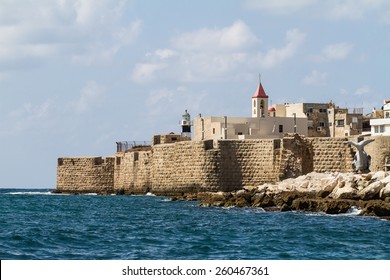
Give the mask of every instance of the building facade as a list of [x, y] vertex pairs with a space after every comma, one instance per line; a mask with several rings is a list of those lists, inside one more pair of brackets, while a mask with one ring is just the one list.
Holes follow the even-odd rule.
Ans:
[[206, 140], [211, 139], [215, 140], [226, 139], [249, 139], [272, 138], [281, 138], [287, 133], [297, 133], [304, 136], [308, 135], [307, 117], [304, 115], [298, 115], [280, 116], [276, 115], [274, 107], [268, 107], [268, 100], [269, 98], [260, 82], [257, 89], [251, 99], [251, 111], [252, 117], [241, 117], [213, 116], [199, 117], [194, 119], [194, 141]]

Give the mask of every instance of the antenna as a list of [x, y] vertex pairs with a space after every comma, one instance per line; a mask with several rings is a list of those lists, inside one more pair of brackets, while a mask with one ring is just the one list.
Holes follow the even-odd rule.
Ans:
[[261, 74], [259, 72], [259, 83], [261, 83]]

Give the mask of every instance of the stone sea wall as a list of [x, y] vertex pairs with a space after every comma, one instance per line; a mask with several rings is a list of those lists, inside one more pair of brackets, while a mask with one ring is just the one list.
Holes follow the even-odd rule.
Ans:
[[[293, 178], [311, 172], [351, 172], [354, 149], [344, 143], [348, 138], [302, 138], [296, 135], [280, 139], [234, 140], [224, 140], [186, 141], [168, 144], [153, 145], [149, 150], [118, 152], [115, 157], [99, 158], [62, 158], [58, 159], [57, 190], [63, 192], [94, 192], [105, 193], [109, 192], [129, 194], [143, 194], [149, 192], [160, 195], [179, 195], [183, 193], [192, 193], [208, 191], [230, 191], [249, 186], [257, 186], [264, 183], [272, 183], [288, 178]], [[384, 156], [389, 150], [389, 140], [385, 139], [371, 143], [367, 146], [373, 150], [372, 161], [376, 170], [383, 170]]]
[[57, 191], [61, 192], [74, 193], [111, 193], [114, 191], [114, 165], [115, 157], [109, 157], [104, 158], [100, 157], [88, 157], [70, 158], [64, 157], [66, 158], [58, 158], [57, 173]]

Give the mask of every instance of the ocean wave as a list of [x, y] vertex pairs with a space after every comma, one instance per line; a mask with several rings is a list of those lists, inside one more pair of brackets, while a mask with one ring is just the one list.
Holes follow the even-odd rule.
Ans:
[[351, 208], [344, 214], [342, 215], [355, 216], [356, 216], [360, 214], [362, 210], [355, 206], [351, 206]]
[[15, 195], [61, 195], [63, 194], [52, 193], [49, 191], [42, 192], [36, 191], [19, 191], [15, 192], [9, 192], [4, 194]]

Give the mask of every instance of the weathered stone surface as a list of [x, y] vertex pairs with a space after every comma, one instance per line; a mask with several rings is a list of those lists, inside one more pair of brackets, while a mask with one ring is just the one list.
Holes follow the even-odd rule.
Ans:
[[387, 183], [385, 187], [380, 190], [379, 197], [383, 200], [387, 199], [385, 198], [390, 198], [390, 183]]
[[108, 157], [104, 158], [100, 157], [83, 157], [79, 158], [58, 158], [57, 177], [57, 191], [64, 193], [74, 193], [78, 194], [87, 193], [91, 193], [106, 194], [113, 193], [114, 189], [114, 157]]
[[[340, 181], [348, 181], [343, 177], [348, 176], [352, 177], [357, 191], [362, 191], [368, 184], [381, 180], [388, 180], [388, 172], [373, 172], [360, 176], [343, 174], [352, 171], [353, 149], [345, 143], [346, 138], [303, 138], [296, 135], [278, 139], [234, 140], [204, 141], [194, 142], [188, 141], [171, 144], [164, 144], [152, 146], [149, 150], [129, 151], [118, 153], [112, 158], [111, 167], [108, 162], [100, 164], [90, 164], [86, 158], [60, 158], [57, 173], [57, 191], [80, 193], [93, 192], [127, 194], [142, 194], [150, 192], [160, 195], [177, 195], [209, 191], [231, 191], [247, 187], [247, 190], [268, 182], [267, 190], [269, 194], [298, 190], [306, 193], [317, 194], [323, 198], [333, 193], [340, 198], [354, 198], [353, 190], [335, 190]], [[382, 168], [386, 156], [390, 156], [389, 146], [390, 142], [390, 137], [381, 137], [366, 147], [367, 153], [372, 155], [373, 171]], [[293, 179], [282, 181], [279, 185], [274, 184], [289, 176], [298, 177], [297, 182]], [[325, 177], [331, 172], [341, 172], [332, 177]], [[308, 176], [315, 176], [312, 181]]]
[[354, 199], [358, 197], [357, 191], [357, 187], [355, 183], [354, 182], [350, 182], [340, 181], [339, 182], [332, 192], [329, 196], [330, 198], [337, 199]]
[[382, 188], [385, 186], [383, 182], [379, 181], [375, 181], [377, 182], [374, 182], [369, 185], [362, 190], [358, 192], [358, 196], [363, 200], [368, 200], [376, 198], [374, 197], [379, 197], [379, 194]]
[[[329, 214], [334, 214], [347, 213], [354, 207], [361, 210], [361, 215], [368, 215], [379, 216], [385, 218], [390, 218], [390, 182], [385, 188], [383, 182], [388, 180], [387, 178], [379, 179], [383, 176], [377, 176], [378, 181], [372, 181], [375, 179], [366, 180], [366, 176], [348, 173], [346, 174], [341, 173], [321, 174], [311, 173], [306, 176], [301, 176], [295, 179], [290, 179], [283, 181], [278, 185], [266, 184], [260, 186], [256, 189], [251, 188], [250, 191], [244, 189], [234, 192], [230, 192], [224, 195], [220, 193], [216, 196], [211, 193], [207, 194], [199, 204], [206, 206], [233, 206], [242, 207], [246, 206], [261, 207], [267, 210], [292, 211], [290, 210], [303, 211], [321, 212]], [[327, 187], [334, 190], [328, 196], [324, 195]], [[358, 185], [362, 185], [363, 183], [364, 187], [361, 191], [358, 191]], [[289, 184], [290, 188], [286, 188]]]

